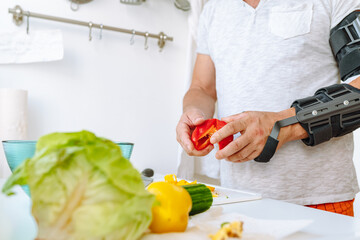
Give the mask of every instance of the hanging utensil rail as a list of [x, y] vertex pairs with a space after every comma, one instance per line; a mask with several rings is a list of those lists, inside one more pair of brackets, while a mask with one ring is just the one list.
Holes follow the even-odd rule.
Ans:
[[[166, 41], [173, 41], [173, 37], [168, 37], [165, 33], [161, 32], [158, 34], [153, 34], [153, 33], [137, 31], [133, 29], [127, 29], [110, 26], [88, 22], [64, 18], [46, 15], [32, 12], [28, 11], [23, 11], [21, 7], [17, 5], [13, 8], [8, 9], [9, 13], [13, 15], [13, 19], [16, 25], [20, 26], [23, 22], [23, 18], [27, 16], [27, 32], [29, 28], [29, 19], [30, 17], [43, 19], [53, 21], [66, 23], [78, 25], [83, 26], [90, 28], [90, 34], [91, 32], [91, 28], [97, 28], [101, 30], [106, 30], [119, 32], [129, 34], [145, 37], [146, 44], [147, 42], [147, 38], [153, 38], [158, 39], [158, 45], [161, 51], [165, 45]], [[91, 40], [91, 38], [88, 39]]]

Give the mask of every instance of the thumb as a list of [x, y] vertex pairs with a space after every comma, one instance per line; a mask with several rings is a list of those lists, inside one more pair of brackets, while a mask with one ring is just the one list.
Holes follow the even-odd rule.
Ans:
[[188, 115], [189, 119], [192, 123], [194, 126], [195, 124], [195, 126], [200, 124], [204, 122], [205, 120], [205, 114], [200, 111], [194, 111], [192, 112]]

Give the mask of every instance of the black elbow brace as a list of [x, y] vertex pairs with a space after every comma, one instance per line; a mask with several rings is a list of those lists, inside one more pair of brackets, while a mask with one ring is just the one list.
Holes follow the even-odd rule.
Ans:
[[341, 21], [338, 25], [331, 29], [330, 38], [329, 42], [334, 56], [339, 66], [340, 76], [343, 81], [353, 76], [360, 74], [360, 11], [355, 11], [350, 14]]
[[307, 146], [314, 146], [329, 140], [333, 137], [339, 137], [351, 132], [360, 127], [360, 90], [347, 84], [335, 84], [328, 87], [322, 88], [317, 91], [314, 96], [296, 100], [292, 105], [296, 110], [296, 116], [276, 122], [261, 154], [254, 160], [258, 162], [268, 162], [275, 153], [278, 142], [277, 138], [281, 127], [291, 125], [296, 123], [300, 123], [302, 127], [306, 130], [309, 136], [308, 138], [302, 140]]

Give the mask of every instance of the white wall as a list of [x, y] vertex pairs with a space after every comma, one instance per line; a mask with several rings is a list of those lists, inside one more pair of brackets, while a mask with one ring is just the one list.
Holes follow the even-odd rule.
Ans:
[[78, 131], [84, 129], [92, 131], [98, 135], [117, 141], [127, 141], [136, 143], [131, 160], [139, 170], [149, 166], [158, 172], [175, 173], [178, 145], [176, 141], [175, 128], [181, 113], [181, 101], [185, 90], [187, 29], [187, 13], [175, 8], [171, 0], [148, 0], [142, 6], [131, 6], [122, 4], [117, 0], [97, 0], [81, 6], [78, 12], [71, 11], [69, 0], [0, 0], [0, 31], [26, 30], [26, 23], [17, 28], [12, 21], [12, 15], [6, 11], [18, 4], [25, 10], [44, 14], [100, 23], [107, 25], [156, 33], [163, 31], [174, 38], [174, 42], [169, 42], [162, 53], [158, 51], [157, 40], [149, 38], [149, 49], [144, 51], [144, 37], [135, 37], [135, 44], [131, 47], [129, 43], [131, 35], [107, 31], [103, 31], [103, 40], [98, 39], [99, 30], [93, 28], [93, 41], [88, 42], [88, 28], [84, 27], [30, 18], [30, 32], [42, 29], [59, 29], [63, 30], [64, 46], [64, 59], [56, 62], [13, 65], [0, 65], [0, 88], [21, 88], [29, 91], [29, 110], [28, 133], [29, 139], [36, 139], [42, 135], [56, 131]]

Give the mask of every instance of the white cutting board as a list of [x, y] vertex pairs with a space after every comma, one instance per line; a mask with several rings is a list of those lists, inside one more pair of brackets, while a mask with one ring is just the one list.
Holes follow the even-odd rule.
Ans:
[[[213, 206], [215, 205], [219, 205], [233, 203], [249, 201], [258, 200], [262, 198], [261, 194], [251, 192], [243, 190], [232, 189], [226, 188], [220, 186], [214, 185], [198, 182], [200, 185], [200, 183], [209, 186], [215, 187], [215, 193], [219, 195], [218, 196], [213, 198]], [[154, 177], [154, 182], [160, 181], [164, 181], [164, 175], [156, 174]], [[178, 181], [182, 180], [178, 178]]]
[[218, 196], [213, 198], [213, 206], [215, 205], [219, 205], [232, 203], [249, 201], [258, 200], [262, 198], [263, 197], [259, 194], [246, 191], [232, 189], [220, 187], [221, 186], [207, 185], [210, 186], [215, 187], [214, 194], [215, 192]]

